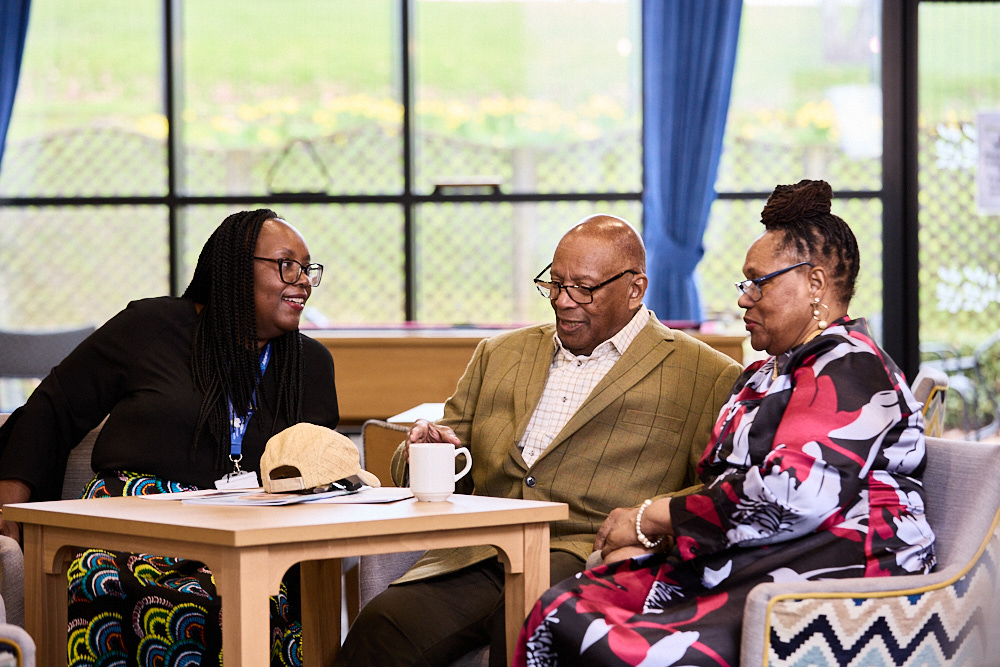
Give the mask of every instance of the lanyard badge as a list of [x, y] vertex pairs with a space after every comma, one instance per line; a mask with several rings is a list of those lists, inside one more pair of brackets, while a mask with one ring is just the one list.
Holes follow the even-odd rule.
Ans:
[[[248, 408], [246, 416], [241, 417], [235, 413], [231, 400], [227, 397], [229, 411], [231, 443], [229, 457], [233, 464], [232, 472], [215, 481], [216, 489], [235, 489], [256, 488], [260, 486], [256, 473], [252, 471], [243, 471], [239, 465], [242, 458], [242, 444], [248, 424], [253, 414], [253, 400]], [[262, 378], [270, 360], [271, 343], [267, 342], [261, 354], [260, 361], [260, 372]]]

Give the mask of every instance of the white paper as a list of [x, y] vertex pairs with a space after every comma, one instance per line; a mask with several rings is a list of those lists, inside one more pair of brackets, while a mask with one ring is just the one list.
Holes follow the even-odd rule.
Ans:
[[393, 502], [413, 497], [410, 488], [385, 487], [377, 488], [363, 486], [357, 492], [336, 491], [320, 494], [266, 494], [263, 487], [247, 490], [217, 490], [213, 489], [144, 495], [138, 497], [151, 500], [181, 501], [192, 504], [234, 505], [239, 506], [265, 506], [312, 503], [331, 504], [373, 504]]
[[254, 492], [263, 492], [263, 487], [258, 487], [255, 489], [232, 489], [228, 490], [206, 489], [188, 491], [150, 494], [138, 495], [141, 499], [154, 500], [179, 501], [189, 498], [194, 498], [210, 496], [239, 495], [243, 495]]
[[337, 490], [321, 493], [308, 494], [288, 493], [269, 493], [256, 489], [243, 493], [235, 493], [220, 495], [210, 495], [190, 497], [181, 501], [186, 504], [226, 505], [233, 506], [272, 506], [310, 503], [326, 498], [355, 494], [359, 491]]
[[321, 504], [369, 504], [394, 502], [414, 497], [409, 487], [383, 487], [377, 488], [365, 487], [358, 493], [345, 496], [326, 498], [312, 501]]

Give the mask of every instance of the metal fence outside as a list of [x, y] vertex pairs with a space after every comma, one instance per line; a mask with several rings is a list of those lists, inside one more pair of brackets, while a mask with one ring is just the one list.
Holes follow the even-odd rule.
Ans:
[[[26, 328], [103, 322], [132, 298], [167, 293], [166, 206], [153, 204], [132, 206], [0, 207], [0, 326]], [[544, 264], [561, 232], [580, 217], [598, 209], [622, 215], [640, 226], [641, 207], [637, 202], [518, 204], [425, 204], [418, 211], [419, 314], [422, 320], [451, 323], [518, 321], [546, 316], [530, 298], [530, 279]], [[921, 322], [925, 340], [942, 339], [972, 345], [994, 330], [1000, 294], [1000, 256], [993, 241], [999, 217], [978, 215], [974, 208], [974, 165], [967, 160], [972, 137], [943, 139], [939, 128], [929, 128], [920, 138], [921, 194]], [[325, 137], [312, 144], [322, 168], [304, 151], [190, 150], [185, 179], [188, 194], [266, 194], [272, 191], [323, 191], [341, 194], [398, 194], [401, 188], [401, 142], [391, 129], [371, 124]], [[632, 132], [589, 141], [528, 148], [502, 148], [435, 135], [418, 136], [417, 149], [424, 168], [417, 176], [416, 190], [427, 193], [433, 188], [432, 175], [500, 175], [505, 192], [635, 192], [642, 188], [638, 133]], [[306, 230], [316, 256], [333, 257], [337, 297], [322, 305], [316, 319], [360, 323], [401, 321], [403, 241], [400, 206], [393, 204], [297, 204], [278, 211]], [[112, 128], [96, 128], [50, 135], [8, 146], [0, 182], [0, 197], [159, 196], [166, 192], [163, 141]], [[822, 176], [841, 190], [880, 190], [880, 159], [851, 159], [833, 146], [790, 146], [729, 138], [720, 164], [717, 191], [768, 192], [775, 184]], [[698, 271], [706, 316], [725, 319], [739, 314], [731, 282], [739, 277], [745, 248], [758, 233], [763, 199], [717, 199], [705, 238], [706, 253]], [[863, 247], [861, 284], [854, 311], [877, 319], [884, 296], [881, 292], [881, 202], [877, 197], [835, 201], [835, 211], [851, 224]], [[193, 206], [184, 210], [185, 269], [190, 272], [206, 234], [232, 209], [222, 206]], [[462, 276], [461, 298], [455, 299], [455, 276]]]

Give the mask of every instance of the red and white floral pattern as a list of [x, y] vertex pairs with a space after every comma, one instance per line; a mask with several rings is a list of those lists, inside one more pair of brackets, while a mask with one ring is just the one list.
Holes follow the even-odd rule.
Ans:
[[875, 344], [864, 321], [844, 318], [812, 340], [782, 356], [751, 364], [738, 380], [699, 463], [702, 490], [670, 501], [676, 544], [672, 551], [595, 568], [556, 586], [544, 595], [526, 620], [514, 665], [736, 665], [739, 657], [740, 620], [746, 595], [757, 583], [928, 572], [934, 565], [933, 534], [925, 517], [921, 476], [926, 459], [920, 407], [893, 361]]

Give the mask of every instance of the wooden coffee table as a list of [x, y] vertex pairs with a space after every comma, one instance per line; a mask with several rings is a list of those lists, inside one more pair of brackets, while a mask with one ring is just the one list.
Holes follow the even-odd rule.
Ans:
[[67, 565], [77, 549], [91, 547], [201, 560], [212, 570], [223, 605], [223, 650], [226, 664], [254, 666], [269, 664], [269, 596], [277, 594], [282, 576], [292, 565], [301, 561], [304, 663], [309, 666], [329, 664], [339, 651], [341, 602], [340, 557], [484, 544], [495, 545], [505, 566], [507, 647], [511, 656], [526, 613], [549, 584], [549, 522], [568, 518], [568, 506], [560, 503], [454, 495], [447, 502], [425, 503], [410, 499], [387, 504], [351, 505], [299, 505], [276, 507], [237, 507], [184, 504], [174, 500], [152, 500], [135, 497], [14, 504], [3, 507], [5, 517], [22, 523], [24, 536], [26, 628], [37, 644], [39, 665], [65, 665], [67, 660]]

